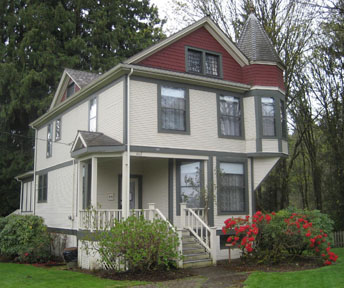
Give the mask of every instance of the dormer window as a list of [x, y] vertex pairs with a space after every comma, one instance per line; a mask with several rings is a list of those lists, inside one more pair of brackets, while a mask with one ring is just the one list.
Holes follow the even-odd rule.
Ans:
[[206, 75], [207, 76], [218, 77], [222, 77], [221, 60], [222, 62], [221, 54], [213, 52], [194, 48], [186, 47], [186, 68], [187, 72]]
[[74, 94], [75, 92], [75, 84], [76, 83], [72, 82], [68, 85], [67, 90], [67, 96], [66, 94], [67, 98], [68, 98]]

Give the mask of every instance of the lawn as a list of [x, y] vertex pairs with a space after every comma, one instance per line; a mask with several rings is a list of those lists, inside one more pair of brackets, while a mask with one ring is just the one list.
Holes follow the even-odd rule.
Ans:
[[145, 283], [144, 282], [132, 281], [116, 281], [107, 279], [103, 279], [87, 274], [76, 272], [60, 270], [52, 268], [38, 268], [30, 265], [6, 263], [0, 263], [0, 288], [40, 288], [42, 287], [47, 288], [51, 287], [52, 288], [72, 288], [76, 287], [81, 288], [97, 288], [128, 287]]
[[344, 287], [344, 248], [339, 248], [337, 249], [332, 249], [339, 257], [336, 264], [312, 270], [280, 273], [278, 272], [271, 272], [267, 273], [263, 272], [255, 272], [251, 274], [245, 282], [245, 288], [257, 288], [262, 287], [266, 288], [275, 287], [281, 287], [286, 288], [290, 287], [295, 288], [310, 287], [315, 288], [332, 287], [330, 288], [340, 287]]

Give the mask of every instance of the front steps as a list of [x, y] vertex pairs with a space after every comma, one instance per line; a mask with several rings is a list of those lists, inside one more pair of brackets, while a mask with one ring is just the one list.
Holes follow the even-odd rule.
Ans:
[[190, 235], [190, 232], [186, 230], [185, 229], [182, 233], [182, 243], [184, 260], [183, 263], [183, 268], [198, 268], [203, 267], [212, 266], [212, 260], [208, 252], [206, 252], [205, 248], [200, 244], [199, 243], [194, 236]]

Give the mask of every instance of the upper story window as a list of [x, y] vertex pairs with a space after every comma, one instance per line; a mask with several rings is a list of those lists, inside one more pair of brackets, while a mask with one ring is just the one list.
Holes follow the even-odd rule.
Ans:
[[68, 85], [67, 89], [67, 93], [66, 97], [68, 98], [74, 94], [75, 92], [75, 84], [76, 83], [72, 82]]
[[218, 103], [219, 107], [218, 110], [219, 116], [218, 114], [219, 120], [219, 135], [221, 136], [238, 137], [242, 136], [242, 126], [241, 107], [241, 103], [240, 98], [232, 96], [219, 95]]
[[275, 102], [274, 98], [268, 97], [262, 97], [261, 99], [262, 119], [262, 132], [263, 136], [276, 136], [275, 119]]
[[188, 128], [188, 115], [187, 94], [185, 89], [181, 88], [172, 87], [164, 86], [160, 86], [160, 97], [159, 102], [160, 108], [159, 115], [159, 127], [161, 132], [175, 132], [180, 133], [187, 132]]
[[221, 68], [221, 63], [222, 59], [220, 54], [214, 52], [208, 51], [192, 48], [186, 48], [186, 60], [187, 72], [202, 74], [207, 76], [220, 77], [222, 73]]
[[55, 123], [55, 141], [57, 141], [61, 139], [61, 118], [60, 118], [56, 120]]
[[89, 109], [89, 131], [94, 132], [96, 132], [97, 128], [97, 102], [96, 98], [94, 98], [90, 100]]
[[282, 136], [283, 138], [287, 138], [287, 120], [286, 115], [285, 102], [282, 100], [280, 100], [280, 112], [281, 122]]
[[219, 214], [224, 214], [232, 212], [245, 212], [245, 180], [244, 163], [233, 163], [221, 162], [219, 167], [221, 172], [219, 178], [218, 200], [218, 204]]
[[46, 174], [42, 175], [39, 175], [38, 188], [38, 202], [47, 202], [48, 184], [48, 175]]
[[51, 123], [47, 125], [47, 144], [46, 157], [51, 157], [52, 155], [52, 136], [53, 138], [52, 131], [52, 125]]

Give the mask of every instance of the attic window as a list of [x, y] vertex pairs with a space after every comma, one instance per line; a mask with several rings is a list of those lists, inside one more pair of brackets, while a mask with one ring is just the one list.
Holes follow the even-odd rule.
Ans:
[[222, 77], [222, 72], [221, 67], [222, 69], [221, 60], [222, 62], [221, 54], [214, 52], [198, 49], [187, 47], [186, 50], [186, 68], [187, 72], [201, 74], [208, 76], [217, 77]]
[[76, 83], [72, 82], [68, 85], [67, 90], [67, 98], [68, 98], [74, 94], [75, 92], [75, 84]]

